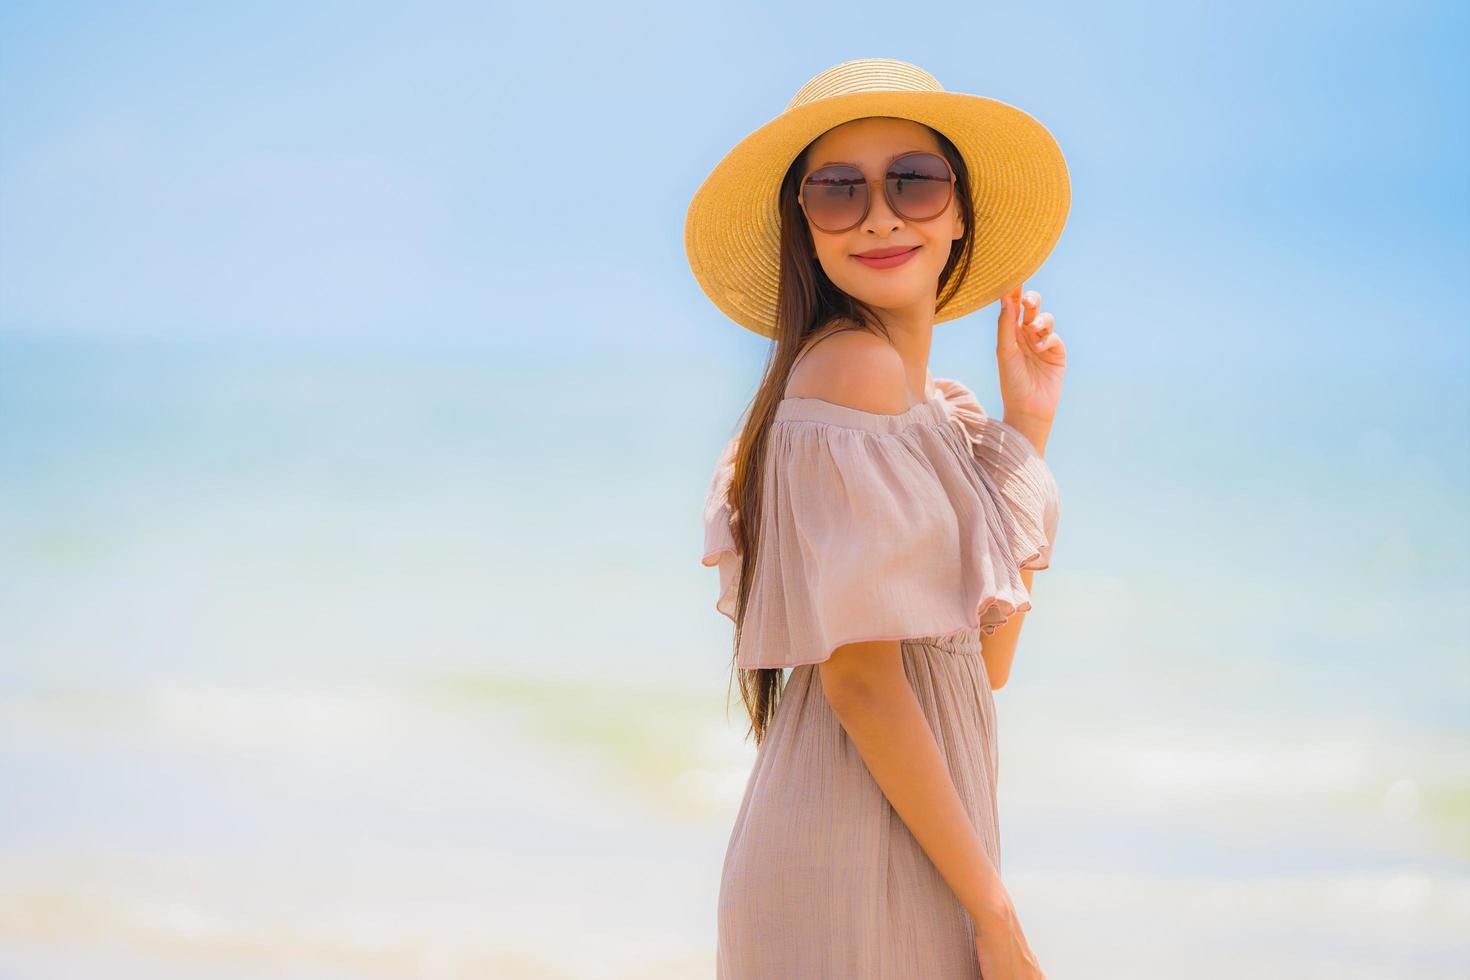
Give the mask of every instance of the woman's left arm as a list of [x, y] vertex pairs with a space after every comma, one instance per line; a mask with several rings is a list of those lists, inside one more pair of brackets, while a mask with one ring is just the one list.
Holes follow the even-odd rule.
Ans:
[[[1054, 329], [1054, 315], [1039, 312], [1040, 296], [1035, 290], [1024, 291], [1021, 284], [1002, 297], [998, 323], [997, 356], [1002, 399], [1005, 407], [1003, 421], [1026, 437], [1043, 458], [1059, 400], [1066, 363], [1065, 345]], [[1008, 678], [1025, 613], [1013, 615], [991, 635], [982, 635], [982, 652], [993, 691], [1003, 686]], [[1028, 593], [1032, 592], [1034, 571], [1023, 568], [1019, 574]]]

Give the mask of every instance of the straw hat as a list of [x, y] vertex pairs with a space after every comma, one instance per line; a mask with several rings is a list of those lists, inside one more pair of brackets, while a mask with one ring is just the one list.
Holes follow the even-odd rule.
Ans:
[[695, 193], [685, 219], [685, 249], [693, 274], [712, 301], [739, 325], [767, 337], [774, 336], [779, 276], [779, 187], [787, 168], [804, 147], [831, 127], [865, 116], [895, 116], [926, 124], [949, 138], [962, 154], [970, 172], [976, 226], [972, 267], [949, 305], [936, 312], [936, 323], [954, 319], [990, 304], [1039, 268], [1060, 237], [1070, 205], [1070, 183], [1063, 154], [1049, 131], [1030, 115], [1009, 104], [979, 96], [945, 91], [935, 77], [912, 64], [887, 59], [859, 59], [831, 67], [803, 85], [782, 113], [748, 135], [724, 156]]

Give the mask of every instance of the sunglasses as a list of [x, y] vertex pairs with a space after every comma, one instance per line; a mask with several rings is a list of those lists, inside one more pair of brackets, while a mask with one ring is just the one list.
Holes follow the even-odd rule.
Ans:
[[[894, 213], [909, 221], [930, 221], [944, 212], [952, 195], [954, 176], [947, 159], [935, 153], [920, 151], [900, 155], [890, 163], [882, 180], [885, 197]], [[839, 233], [857, 227], [867, 216], [871, 204], [870, 181], [860, 169], [850, 164], [832, 164], [813, 171], [803, 181], [799, 199], [810, 222], [822, 232]]]

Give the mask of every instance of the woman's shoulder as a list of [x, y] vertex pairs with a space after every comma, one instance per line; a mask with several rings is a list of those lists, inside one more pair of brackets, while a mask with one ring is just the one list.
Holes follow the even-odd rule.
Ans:
[[863, 412], [897, 414], [909, 409], [905, 367], [901, 356], [895, 348], [881, 337], [859, 327], [840, 324], [825, 328], [806, 342], [789, 376], [784, 395], [788, 398], [814, 398]]

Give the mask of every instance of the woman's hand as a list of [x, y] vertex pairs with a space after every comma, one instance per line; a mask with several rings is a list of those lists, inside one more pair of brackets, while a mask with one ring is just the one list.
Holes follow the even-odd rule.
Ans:
[[1066, 362], [1065, 345], [1053, 329], [1054, 318], [1051, 313], [1039, 313], [1040, 294], [1033, 290], [1023, 292], [1023, 283], [1002, 297], [998, 324], [997, 355], [1001, 396], [1006, 417], [1022, 416], [1047, 425], [1053, 420], [1059, 401]]
[[1024, 936], [1008, 893], [1001, 889], [996, 898], [981, 914], [973, 917], [976, 930], [976, 948], [981, 975], [986, 980], [1046, 980]]

